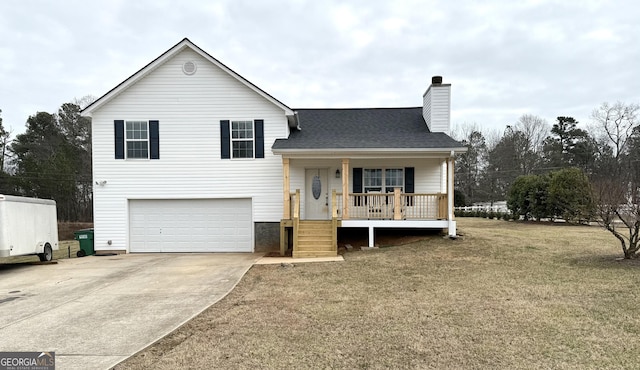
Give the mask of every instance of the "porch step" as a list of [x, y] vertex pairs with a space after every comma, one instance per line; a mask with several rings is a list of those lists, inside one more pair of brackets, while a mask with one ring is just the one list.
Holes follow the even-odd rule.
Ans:
[[302, 251], [296, 252], [294, 251], [292, 255], [293, 258], [303, 258], [324, 257], [333, 257], [337, 256], [337, 252], [333, 251]]
[[298, 243], [296, 248], [294, 248], [293, 257], [320, 257], [335, 256], [337, 255], [337, 251], [333, 244], [332, 233], [332, 225], [331, 221], [300, 221], [297, 232], [298, 236]]
[[330, 237], [317, 238], [313, 237], [300, 237], [299, 235], [298, 240], [298, 247], [319, 247], [328, 246], [332, 247], [332, 238]]
[[299, 225], [301, 229], [310, 230], [331, 230], [331, 225], [332, 227], [331, 221], [301, 221], [300, 220]]
[[312, 243], [306, 244], [300, 244], [299, 242], [297, 250], [302, 251], [334, 251], [334, 249], [331, 243], [323, 244]]

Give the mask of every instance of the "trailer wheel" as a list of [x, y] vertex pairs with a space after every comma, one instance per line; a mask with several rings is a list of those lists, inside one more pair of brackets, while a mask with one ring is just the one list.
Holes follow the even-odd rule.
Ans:
[[49, 243], [46, 243], [44, 249], [44, 253], [38, 254], [40, 261], [45, 262], [51, 261], [52, 260], [53, 254], [52, 249]]

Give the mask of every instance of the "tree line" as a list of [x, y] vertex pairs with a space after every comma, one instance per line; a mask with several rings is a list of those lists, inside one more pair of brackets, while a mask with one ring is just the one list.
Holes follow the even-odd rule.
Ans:
[[92, 97], [88, 96], [62, 105], [56, 113], [38, 112], [26, 118], [26, 131], [12, 138], [12, 133], [5, 129], [0, 114], [0, 194], [15, 195], [48, 199], [54, 199], [57, 204], [59, 221], [91, 221], [93, 217], [92, 189], [91, 142], [91, 119], [80, 115], [81, 110], [93, 101]]
[[614, 104], [605, 103], [592, 112], [590, 124], [584, 128], [578, 127], [579, 122], [572, 117], [560, 116], [552, 126], [542, 119], [533, 115], [524, 115], [512, 125], [507, 125], [502, 135], [491, 132], [486, 134], [475, 124], [461, 126], [454, 134], [455, 138], [462, 142], [468, 149], [467, 153], [459, 155], [456, 159], [455, 187], [463, 203], [467, 204], [505, 200], [510, 187], [518, 176], [544, 174], [556, 170], [573, 167], [581, 169], [591, 180], [609, 176], [612, 170], [632, 172], [636, 178], [640, 176], [640, 122], [638, 121], [639, 105], [618, 102]]
[[614, 235], [620, 242], [625, 258], [640, 258], [640, 121], [638, 117], [640, 104], [618, 102], [613, 104], [605, 103], [592, 111], [589, 124], [582, 128], [573, 117], [559, 116], [551, 127], [544, 119], [531, 115], [524, 115], [512, 125], [507, 126], [502, 134], [486, 134], [476, 125], [464, 125], [454, 136], [468, 148], [468, 152], [457, 156], [455, 184], [457, 203], [461, 205], [508, 200], [510, 209], [525, 218], [545, 218], [562, 217], [568, 220], [595, 220]]

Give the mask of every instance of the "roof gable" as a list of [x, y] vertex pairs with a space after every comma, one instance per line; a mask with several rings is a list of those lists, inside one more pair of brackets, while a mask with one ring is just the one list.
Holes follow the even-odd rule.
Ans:
[[187, 48], [192, 50], [234, 78], [241, 83], [257, 93], [270, 102], [285, 111], [285, 115], [289, 116], [293, 115], [293, 111], [289, 107], [255, 85], [216, 59], [193, 43], [186, 37], [178, 43], [112, 89], [88, 106], [81, 112], [83, 116], [91, 116], [92, 113], [106, 104], [125, 90], [136, 83], [179, 53]]

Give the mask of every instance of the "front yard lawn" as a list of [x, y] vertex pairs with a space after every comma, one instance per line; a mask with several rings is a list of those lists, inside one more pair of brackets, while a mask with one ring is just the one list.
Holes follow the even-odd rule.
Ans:
[[432, 236], [411, 244], [365, 252], [348, 252], [344, 262], [296, 264], [292, 267], [268, 265], [254, 266], [236, 288], [227, 297], [149, 348], [119, 365], [116, 369], [239, 368], [511, 368], [640, 368], [640, 322], [636, 311], [640, 306], [640, 264], [636, 261], [620, 261], [621, 251], [614, 237], [597, 227], [535, 224], [464, 218], [457, 223], [465, 238], [454, 241]]

